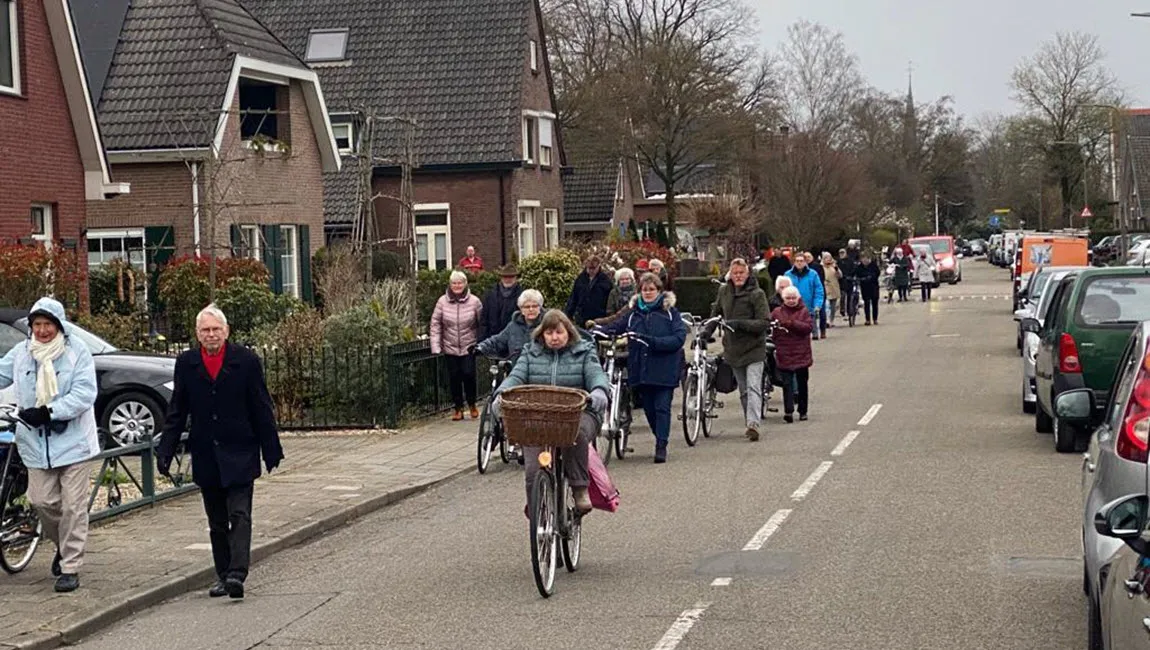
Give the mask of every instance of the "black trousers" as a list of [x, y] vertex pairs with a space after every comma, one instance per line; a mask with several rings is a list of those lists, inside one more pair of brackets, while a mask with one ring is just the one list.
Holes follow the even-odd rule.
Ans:
[[796, 406], [800, 415], [808, 413], [808, 399], [809, 367], [793, 370], [782, 370], [784, 397], [784, 410], [786, 414], [793, 414]]
[[476, 406], [476, 367], [474, 355], [456, 356], [446, 355], [448, 377], [454, 408], [459, 411], [463, 408], [465, 393], [467, 405], [472, 407]]
[[863, 302], [865, 318], [867, 322], [877, 321], [878, 317], [879, 299], [879, 290], [877, 286], [873, 287], [862, 286], [861, 291]]
[[201, 487], [201, 493], [209, 524], [209, 532], [215, 569], [219, 579], [235, 578], [244, 581], [248, 575], [252, 532], [252, 514], [253, 483], [229, 487]]
[[908, 300], [910, 288], [909, 285], [897, 285], [898, 295], [898, 300], [901, 302]]
[[932, 284], [929, 282], [921, 282], [920, 285], [921, 296], [923, 301], [929, 301], [931, 297], [932, 289]]

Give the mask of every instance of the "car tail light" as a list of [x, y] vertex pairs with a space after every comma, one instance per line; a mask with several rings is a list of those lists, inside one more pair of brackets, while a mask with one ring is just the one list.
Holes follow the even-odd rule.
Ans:
[[1116, 452], [1122, 458], [1137, 462], [1147, 462], [1150, 450], [1150, 356], [1148, 356], [1139, 369], [1131, 396], [1127, 404], [1126, 411], [1121, 428], [1116, 441]]
[[1062, 373], [1082, 373], [1082, 368], [1079, 359], [1076, 343], [1073, 338], [1069, 333], [1063, 333], [1060, 338], [1059, 345], [1059, 371]]

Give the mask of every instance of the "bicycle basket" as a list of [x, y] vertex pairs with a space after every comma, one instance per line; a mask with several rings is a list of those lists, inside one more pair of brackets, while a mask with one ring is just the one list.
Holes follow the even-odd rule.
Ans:
[[581, 390], [561, 387], [537, 385], [528, 385], [508, 389], [501, 394], [504, 429], [509, 442], [517, 445], [535, 447], [573, 447], [577, 441], [580, 419], [588, 398], [587, 393]]

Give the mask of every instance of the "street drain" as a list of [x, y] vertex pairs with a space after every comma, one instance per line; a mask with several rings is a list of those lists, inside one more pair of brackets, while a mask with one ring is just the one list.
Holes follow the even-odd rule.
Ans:
[[793, 570], [797, 563], [798, 554], [793, 552], [771, 551], [733, 551], [705, 557], [696, 565], [695, 574], [703, 576], [774, 576], [786, 574]]
[[1082, 576], [1082, 563], [1081, 558], [1029, 556], [1012, 556], [1010, 557], [999, 557], [995, 559], [996, 568], [1012, 573], [1027, 575], [1050, 577], [1064, 577], [1073, 578]]

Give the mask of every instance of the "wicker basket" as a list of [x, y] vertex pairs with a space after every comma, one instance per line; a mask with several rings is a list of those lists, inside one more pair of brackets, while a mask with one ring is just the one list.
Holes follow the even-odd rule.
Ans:
[[580, 419], [588, 398], [587, 393], [577, 389], [539, 385], [527, 385], [508, 389], [501, 394], [504, 430], [510, 443], [523, 446], [538, 447], [571, 447], [577, 442]]

